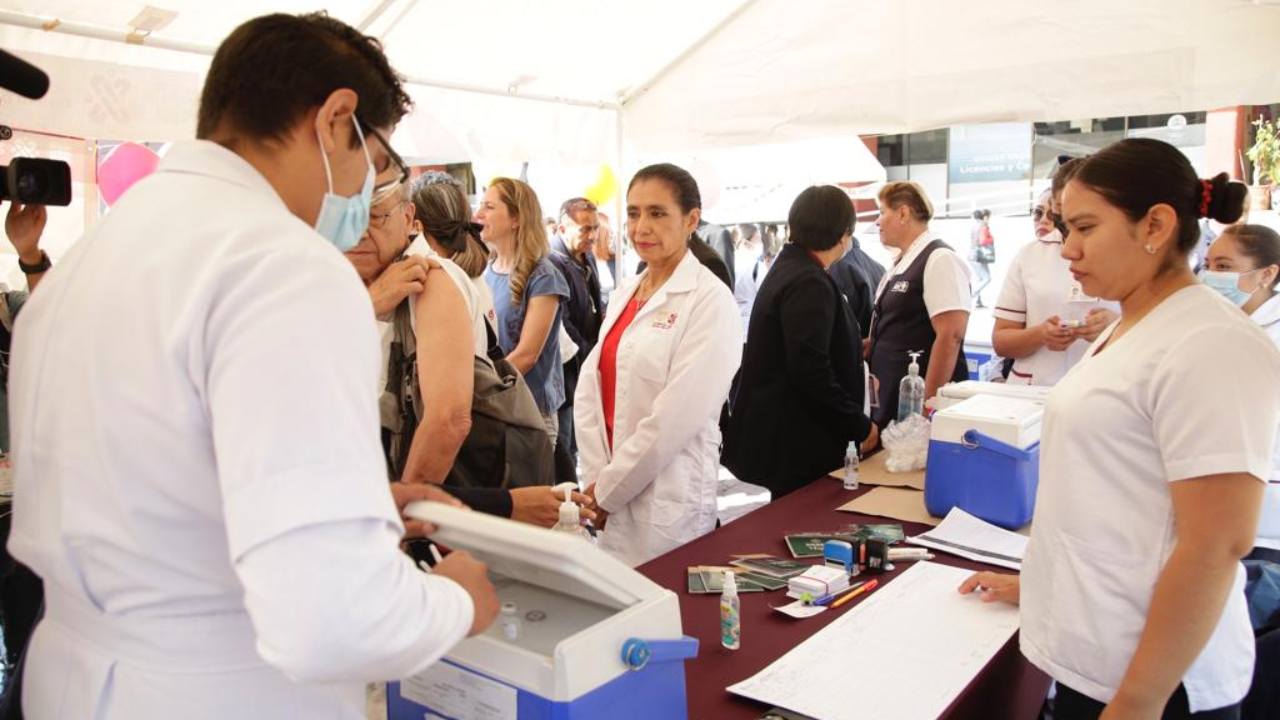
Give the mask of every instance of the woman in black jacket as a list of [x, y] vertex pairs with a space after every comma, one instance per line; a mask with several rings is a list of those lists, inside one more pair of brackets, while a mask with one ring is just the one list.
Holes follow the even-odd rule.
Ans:
[[781, 251], [759, 289], [751, 315], [743, 361], [724, 424], [722, 463], [740, 479], [769, 487], [775, 499], [841, 467], [849, 442], [871, 448], [878, 442], [878, 430], [864, 411], [865, 387], [859, 327], [827, 269], [847, 252], [852, 240], [855, 213], [846, 193], [834, 186], [815, 186], [802, 191], [789, 211], [790, 241]]

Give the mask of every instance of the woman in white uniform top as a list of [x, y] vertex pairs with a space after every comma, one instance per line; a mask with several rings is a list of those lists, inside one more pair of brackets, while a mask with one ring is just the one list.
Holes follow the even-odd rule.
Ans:
[[688, 240], [699, 223], [701, 202], [697, 184], [687, 172], [671, 164], [644, 167], [632, 180], [627, 193], [628, 237], [647, 267], [639, 276], [624, 281], [609, 301], [598, 342], [585, 361], [575, 396], [575, 431], [588, 493], [608, 515], [601, 546], [633, 567], [709, 532], [716, 526], [720, 436], [718, 418], [740, 360], [743, 344], [739, 311], [730, 290], [688, 250]]
[[[1065, 190], [1062, 207], [1069, 232], [1063, 251], [1086, 294], [1121, 301], [1122, 314], [1050, 394], [1043, 423], [1041, 474], [1032, 531], [1020, 578], [981, 572], [960, 587], [963, 593], [985, 586], [984, 598], [1021, 600], [1021, 652], [1059, 683], [1054, 718], [1234, 718], [1252, 680], [1254, 642], [1243, 594], [1244, 570], [1239, 561], [1252, 547], [1280, 411], [1280, 353], [1259, 328], [1191, 275], [1186, 258], [1197, 242], [1200, 216], [1228, 223], [1240, 218], [1246, 190], [1223, 175], [1200, 182], [1185, 155], [1169, 144], [1146, 138], [1122, 140], [1087, 158]], [[1206, 379], [1206, 368], [1220, 366], [1227, 357], [1233, 372]]]
[[[1280, 346], [1280, 294], [1276, 291], [1280, 280], [1280, 234], [1266, 226], [1247, 224], [1229, 226], [1210, 246], [1206, 259], [1206, 270], [1202, 275], [1202, 280], [1240, 308], [1266, 332], [1273, 342]], [[1253, 556], [1280, 563], [1280, 439], [1278, 439], [1272, 471], [1267, 488]]]
[[1036, 240], [1022, 247], [1009, 268], [993, 313], [995, 320], [992, 341], [995, 352], [1001, 357], [1015, 359], [1007, 381], [1011, 384], [1050, 386], [1055, 384], [1077, 363], [1100, 333], [1115, 319], [1115, 305], [1087, 296], [1070, 274], [1068, 261], [1062, 257], [1063, 236], [1052, 221], [1051, 190], [1047, 189], [1038, 200], [1032, 211]]

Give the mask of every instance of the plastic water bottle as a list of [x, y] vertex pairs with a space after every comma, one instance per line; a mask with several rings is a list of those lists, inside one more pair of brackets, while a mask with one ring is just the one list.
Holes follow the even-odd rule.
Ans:
[[845, 460], [843, 486], [847, 490], [855, 490], [859, 489], [859, 450], [856, 442], [850, 442], [847, 447]]
[[731, 570], [724, 573], [723, 589], [720, 602], [720, 630], [722, 646], [728, 649], [735, 650], [740, 647], [741, 631], [740, 601], [736, 584], [736, 576]]
[[899, 388], [899, 402], [897, 420], [903, 422], [912, 415], [924, 415], [924, 397], [925, 385], [924, 380], [919, 374], [918, 358], [922, 353], [917, 351], [907, 353], [912, 358], [908, 368], [908, 375], [901, 380]]

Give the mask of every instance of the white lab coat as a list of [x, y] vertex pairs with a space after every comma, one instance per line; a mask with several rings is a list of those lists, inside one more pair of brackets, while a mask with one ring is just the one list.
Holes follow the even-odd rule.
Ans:
[[597, 344], [585, 362], [574, 401], [576, 435], [585, 481], [596, 484], [596, 501], [611, 514], [600, 545], [633, 567], [709, 532], [715, 527], [720, 435], [717, 420], [741, 360], [742, 336], [737, 306], [727, 286], [688, 252], [670, 278], [639, 311], [620, 339], [617, 354], [613, 450], [608, 445], [598, 369], [604, 340], [630, 300], [643, 274], [626, 282], [612, 295]]
[[376, 391], [379, 357], [371, 302], [349, 262], [287, 209], [265, 178], [239, 156], [209, 141], [175, 144], [156, 172], [133, 187], [48, 275], [17, 320], [11, 371], [16, 506], [9, 550], [44, 579], [47, 608], [28, 649], [23, 701], [26, 717], [113, 720], [186, 719], [364, 718], [364, 682], [407, 676], [434, 661], [467, 633], [474, 613], [467, 593], [453, 581], [417, 572], [397, 547], [402, 528], [390, 495], [379, 441]]
[[[1280, 433], [1277, 442], [1273, 452], [1273, 464], [1266, 491], [1257, 534], [1256, 545], [1280, 551]], [[1268, 335], [1280, 349], [1280, 295], [1271, 299], [1255, 310], [1251, 317]]]

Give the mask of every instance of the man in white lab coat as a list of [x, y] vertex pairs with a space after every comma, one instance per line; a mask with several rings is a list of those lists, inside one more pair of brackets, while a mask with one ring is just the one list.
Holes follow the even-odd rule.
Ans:
[[[456, 552], [425, 576], [397, 549], [403, 528], [381, 460], [375, 387], [379, 363], [372, 304], [342, 253], [364, 232], [374, 180], [400, 162], [385, 141], [410, 103], [376, 42], [323, 15], [272, 15], [242, 24], [218, 49], [204, 85], [196, 141], [174, 145], [154, 175], [136, 184], [45, 280], [19, 320], [11, 374], [16, 490], [12, 552], [44, 579], [48, 608], [28, 651], [23, 707], [31, 718], [364, 718], [363, 682], [407, 676], [435, 661], [459, 640], [486, 627], [496, 614], [496, 598], [480, 562]], [[400, 495], [427, 496], [424, 491], [401, 487]]]

